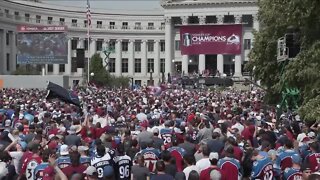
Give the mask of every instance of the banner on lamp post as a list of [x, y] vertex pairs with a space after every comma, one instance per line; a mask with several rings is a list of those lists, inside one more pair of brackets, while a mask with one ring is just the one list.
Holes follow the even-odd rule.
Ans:
[[226, 25], [198, 25], [180, 26], [180, 37], [181, 55], [207, 54], [241, 54], [242, 36], [242, 24], [230, 24]]

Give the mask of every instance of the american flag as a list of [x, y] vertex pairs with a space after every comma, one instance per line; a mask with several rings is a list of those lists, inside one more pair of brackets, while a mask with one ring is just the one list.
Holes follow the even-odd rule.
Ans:
[[88, 30], [88, 34], [89, 36], [89, 31], [91, 24], [91, 15], [90, 8], [90, 4], [89, 0], [87, 0], [87, 10], [86, 14], [87, 20]]

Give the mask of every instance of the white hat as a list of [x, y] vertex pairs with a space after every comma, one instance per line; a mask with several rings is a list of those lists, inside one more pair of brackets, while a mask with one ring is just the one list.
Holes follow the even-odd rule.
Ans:
[[68, 131], [69, 134], [76, 134], [76, 126], [72, 125]]
[[218, 153], [214, 152], [211, 152], [209, 156], [209, 160], [213, 160], [214, 159], [218, 160], [219, 158], [219, 157]]
[[11, 125], [11, 120], [9, 119], [8, 118], [5, 122], [5, 127], [10, 127]]
[[309, 138], [315, 138], [315, 136], [316, 136], [314, 132], [309, 132], [308, 135]]
[[86, 151], [90, 149], [86, 146], [78, 146], [78, 151]]
[[69, 154], [68, 145], [61, 145], [60, 150], [60, 155], [68, 155]]

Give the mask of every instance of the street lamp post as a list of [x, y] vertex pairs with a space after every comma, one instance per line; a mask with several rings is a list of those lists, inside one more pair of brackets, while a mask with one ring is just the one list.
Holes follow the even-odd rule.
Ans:
[[135, 78], [131, 77], [131, 90], [134, 90], [134, 79]]

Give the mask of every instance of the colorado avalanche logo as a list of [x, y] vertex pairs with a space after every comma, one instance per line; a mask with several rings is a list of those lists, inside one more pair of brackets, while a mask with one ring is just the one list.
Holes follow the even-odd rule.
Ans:
[[227, 38], [227, 44], [233, 44], [238, 45], [240, 42], [240, 37], [238, 35], [232, 34], [231, 36]]

